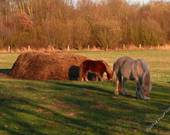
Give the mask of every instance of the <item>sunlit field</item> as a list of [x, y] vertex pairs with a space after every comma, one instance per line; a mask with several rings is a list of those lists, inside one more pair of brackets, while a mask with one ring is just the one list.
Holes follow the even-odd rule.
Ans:
[[[170, 112], [167, 113], [163, 119], [148, 132], [146, 132], [147, 127], [151, 125], [155, 120], [159, 118], [162, 114], [170, 105], [170, 51], [156, 50], [145, 50], [141, 51], [111, 51], [107, 52], [103, 51], [75, 51], [71, 53], [84, 55], [90, 58], [106, 60], [109, 64], [111, 66], [118, 57], [126, 55], [135, 58], [142, 58], [148, 63], [151, 71], [152, 85], [151, 100], [147, 101], [139, 100], [135, 98], [120, 96], [117, 97], [113, 96], [113, 92], [115, 85], [112, 81], [96, 82], [63, 81], [53, 81], [55, 80], [45, 81], [17, 80], [15, 79], [0, 77], [0, 135], [76, 135], [144, 135], [148, 134], [153, 135], [170, 135]], [[0, 53], [0, 68], [1, 72], [8, 72], [14, 62], [19, 54], [13, 54]], [[128, 82], [126, 86], [130, 95], [135, 96], [135, 84], [132, 82]]]

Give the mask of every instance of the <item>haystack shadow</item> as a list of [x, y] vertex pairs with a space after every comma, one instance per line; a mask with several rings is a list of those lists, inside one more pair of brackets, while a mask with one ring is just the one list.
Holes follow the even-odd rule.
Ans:
[[70, 67], [68, 73], [69, 80], [78, 80], [79, 78], [80, 72], [80, 68], [81, 67], [77, 66], [74, 65]]
[[0, 73], [7, 75], [9, 75], [11, 69], [7, 69], [9, 68], [5, 69], [0, 69]]
[[[81, 67], [77, 66], [74, 65], [70, 67], [68, 72], [68, 76], [69, 80], [79, 80], [80, 72], [80, 68]], [[96, 74], [93, 72], [88, 72], [88, 73], [87, 77], [89, 81], [95, 81], [96, 79]]]

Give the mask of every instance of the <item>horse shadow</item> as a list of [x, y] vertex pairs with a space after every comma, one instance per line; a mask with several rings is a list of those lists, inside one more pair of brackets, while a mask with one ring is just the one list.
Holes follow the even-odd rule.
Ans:
[[[6, 94], [0, 93], [0, 105], [2, 109], [0, 109], [0, 113], [3, 117], [0, 125], [0, 129], [1, 129], [8, 134], [19, 135], [23, 133], [28, 134], [32, 134], [45, 135], [48, 133], [45, 131], [51, 131], [57, 133], [64, 132], [59, 128], [66, 127], [68, 128], [63, 131], [68, 135], [72, 129], [73, 130], [82, 134], [88, 134], [89, 131], [94, 132], [99, 135], [106, 135], [112, 133], [118, 134], [122, 131], [125, 132], [130, 129], [132, 130], [128, 132], [132, 134], [135, 132], [138, 134], [147, 134], [154, 135], [154, 131], [148, 134], [145, 130], [146, 127], [152, 124], [152, 120], [153, 121], [168, 107], [170, 103], [169, 86], [165, 86], [157, 84], [154, 84], [153, 90], [153, 96], [152, 100], [147, 102], [139, 100], [130, 100], [119, 97], [114, 99], [110, 97], [112, 93], [110, 89], [104, 86], [101, 87], [97, 85], [89, 84], [79, 84], [70, 82], [56, 81], [51, 81], [50, 90], [58, 91], [62, 95], [56, 96], [60, 102], [56, 102], [56, 97], [52, 95], [48, 97], [52, 102], [50, 102], [41, 98], [35, 98], [30, 97], [31, 92], [27, 93], [23, 98], [23, 94], [15, 94], [11, 96], [13, 92], [10, 94]], [[169, 117], [167, 115], [164, 120], [165, 125], [159, 125], [159, 127], [154, 127], [154, 130], [160, 129], [160, 132], [165, 132], [169, 133], [169, 130], [167, 126]], [[41, 90], [39, 88], [35, 89], [35, 90], [40, 97], [44, 96], [48, 92], [48, 89]], [[57, 106], [58, 103], [64, 103], [62, 104], [70, 107], [68, 110], [66, 107], [68, 114], [62, 113], [66, 111], [65, 110], [61, 112], [59, 109], [63, 109]], [[21, 114], [24, 116], [34, 117], [36, 121], [21, 118]], [[88, 91], [87, 92], [92, 94], [92, 96], [85, 95], [81, 90], [85, 87]], [[129, 89], [134, 89], [134, 83], [129, 83], [128, 86]], [[28, 83], [23, 83], [24, 87], [32, 84], [32, 80]], [[70, 115], [72, 112], [76, 112], [74, 117]], [[111, 85], [109, 81], [108, 83], [105, 83], [106, 86]], [[69, 93], [70, 90], [76, 90], [74, 93], [72, 92]], [[16, 128], [12, 128], [11, 125], [16, 125]], [[47, 130], [42, 130], [45, 126]], [[92, 93], [92, 92], [88, 90], [96, 91]], [[100, 96], [102, 92], [104, 95]], [[39, 84], [35, 86], [39, 87]], [[64, 94], [65, 91], [68, 94]], [[58, 107], [56, 109], [52, 107]], [[56, 127], [52, 126], [56, 124]], [[12, 82], [15, 84], [17, 82]], [[64, 91], [61, 90], [62, 87]], [[125, 122], [128, 124], [123, 124]], [[3, 88], [3, 85], [0, 86]]]

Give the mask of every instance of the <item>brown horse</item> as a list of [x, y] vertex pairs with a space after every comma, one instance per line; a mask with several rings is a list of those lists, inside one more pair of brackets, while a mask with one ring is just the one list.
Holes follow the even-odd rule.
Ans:
[[112, 71], [109, 66], [105, 61], [101, 60], [86, 60], [82, 62], [80, 66], [80, 80], [83, 81], [88, 81], [87, 74], [88, 76], [88, 72], [90, 72], [95, 73], [98, 79], [102, 81], [103, 80], [103, 76], [104, 72], [106, 72], [108, 80], [112, 79]]
[[127, 93], [124, 88], [124, 84], [126, 81], [127, 80], [134, 80], [136, 83], [136, 96], [137, 98], [146, 99], [150, 99], [151, 84], [150, 77], [150, 73], [147, 65], [144, 61], [140, 59], [134, 60], [132, 58], [125, 56], [120, 58], [113, 64], [113, 75], [115, 79], [116, 83], [115, 95], [121, 94], [126, 95]]

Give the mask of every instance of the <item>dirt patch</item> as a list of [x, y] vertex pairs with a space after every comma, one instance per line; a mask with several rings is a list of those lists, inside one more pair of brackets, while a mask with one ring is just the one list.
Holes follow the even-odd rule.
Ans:
[[63, 102], [59, 102], [55, 104], [54, 103], [54, 107], [57, 109], [64, 111], [64, 115], [67, 116], [71, 117], [75, 117], [81, 112], [77, 111], [79, 110], [79, 106], [74, 104], [67, 104]]
[[101, 110], [99, 109], [109, 110], [109, 106], [105, 105], [101, 103], [97, 103], [97, 104], [93, 106], [92, 104], [92, 108], [95, 108]]
[[83, 61], [87, 59], [85, 56], [75, 55], [68, 53], [56, 52], [58, 53], [51, 53], [33, 52], [29, 52], [21, 54], [19, 57], [18, 57], [11, 70], [10, 75], [15, 78], [23, 79], [40, 80], [77, 80], [79, 77], [79, 67], [82, 62]]

